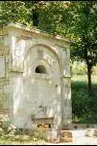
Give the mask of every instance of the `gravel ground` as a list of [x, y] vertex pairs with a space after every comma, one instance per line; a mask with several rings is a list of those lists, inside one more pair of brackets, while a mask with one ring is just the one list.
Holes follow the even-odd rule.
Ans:
[[[72, 130], [73, 140], [73, 142], [64, 143], [60, 143], [56, 144], [57, 145], [97, 145], [97, 137], [91, 137], [85, 136], [87, 130]], [[50, 143], [46, 143], [48, 144], [46, 145], [52, 144]], [[52, 143], [53, 146], [54, 144], [55, 146], [55, 144]]]
[[[94, 136], [91, 137], [85, 136], [87, 130], [71, 130], [73, 137], [73, 142], [63, 143], [53, 143], [41, 142], [37, 143], [39, 142], [33, 143], [21, 143], [21, 145], [97, 145], [97, 137], [92, 137]], [[18, 146], [18, 143], [14, 143], [17, 144]]]

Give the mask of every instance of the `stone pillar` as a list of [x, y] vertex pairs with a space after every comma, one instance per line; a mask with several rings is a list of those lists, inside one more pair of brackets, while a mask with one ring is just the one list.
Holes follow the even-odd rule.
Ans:
[[72, 121], [72, 110], [71, 95], [71, 78], [69, 77], [62, 77], [62, 116], [63, 120], [62, 118], [62, 124], [63, 126], [71, 123]]

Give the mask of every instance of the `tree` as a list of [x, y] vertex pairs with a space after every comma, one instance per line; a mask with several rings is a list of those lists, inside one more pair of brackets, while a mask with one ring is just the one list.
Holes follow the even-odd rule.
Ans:
[[88, 83], [88, 90], [91, 91], [92, 91], [91, 77], [92, 71], [93, 66], [96, 65], [97, 61], [97, 5], [95, 1], [86, 1], [84, 2], [78, 2], [74, 3], [75, 10], [73, 10], [74, 18], [74, 26], [72, 28], [72, 37], [75, 41], [76, 42], [71, 45], [71, 55], [72, 59], [79, 60], [83, 60], [85, 61], [87, 65]]
[[71, 44], [71, 59], [74, 60], [80, 60], [85, 61], [86, 65], [87, 63], [88, 84], [88, 90], [91, 91], [92, 89], [91, 77], [92, 71], [93, 66], [95, 66], [97, 62], [97, 53], [96, 48], [97, 44], [96, 40], [97, 34], [96, 26], [97, 20], [97, 10], [96, 8], [97, 6], [95, 1], [75, 2], [63, 2], [57, 1], [59, 2], [43, 2], [40, 6], [38, 2], [36, 6], [36, 7], [39, 13], [38, 20], [39, 18], [39, 24], [37, 27], [43, 30], [53, 34], [56, 35], [58, 34], [63, 36], [64, 37], [71, 37], [71, 39], [73, 39], [75, 43]]
[[70, 34], [69, 31], [69, 29], [72, 24], [72, 15], [70, 9], [70, 4], [71, 4], [70, 2], [66, 2], [64, 3], [60, 1], [48, 1], [50, 2], [45, 2], [41, 5], [40, 5], [39, 9], [40, 7], [39, 12], [39, 24], [38, 28], [49, 33], [51, 33], [55, 35], [60, 35], [64, 37], [64, 36], [67, 37], [68, 37], [68, 34]]
[[85, 61], [87, 65], [88, 81], [88, 90], [90, 91], [92, 90], [91, 81], [92, 68], [97, 62], [97, 53], [96, 49], [97, 43], [97, 15], [97, 5], [95, 1], [84, 1], [86, 2], [78, 1], [75, 2], [71, 1], [23, 1], [19, 1], [15, 2], [9, 1], [3, 2], [5, 1], [1, 1], [0, 4], [0, 16], [1, 20], [0, 23], [0, 27], [2, 27], [6, 24], [10, 22], [19, 22], [28, 26], [33, 26], [33, 25], [42, 30], [55, 35], [60, 35], [64, 37], [71, 37], [71, 39], [75, 40], [75, 43], [71, 44], [71, 59], [74, 60], [83, 60]]
[[0, 18], [1, 16], [0, 26], [2, 27], [7, 24], [11, 22], [18, 22], [24, 24], [28, 26], [33, 26], [33, 25], [40, 29], [49, 33], [58, 34], [63, 36], [67, 34], [69, 34], [68, 31], [71, 24], [71, 17], [72, 17], [71, 13], [68, 8], [69, 8], [70, 2], [66, 2], [64, 3], [60, 1], [56, 2], [57, 1], [19, 1], [15, 2], [9, 1], [3, 2], [5, 1], [1, 1], [0, 4], [0, 15], [1, 13]]
[[1, 1], [0, 4], [0, 19], [1, 17], [0, 22], [0, 27], [2, 27], [7, 24], [12, 22], [16, 23], [15, 22], [23, 23], [22, 24], [30, 26], [32, 23], [32, 21], [30, 17], [29, 17], [31, 13], [31, 12], [30, 8], [25, 5], [25, 2], [21, 1], [15, 1], [17, 2], [13, 1]]

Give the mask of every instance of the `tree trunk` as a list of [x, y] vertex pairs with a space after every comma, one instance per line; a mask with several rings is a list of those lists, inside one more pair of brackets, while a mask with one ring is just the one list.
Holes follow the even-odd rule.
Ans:
[[91, 76], [91, 72], [92, 74], [91, 70], [92, 68], [90, 64], [88, 62], [87, 66], [88, 76], [88, 91], [91, 92], [92, 91], [92, 87]]
[[92, 84], [91, 79], [92, 69], [92, 65], [89, 61], [89, 59], [87, 49], [85, 49], [85, 56], [87, 65], [87, 69], [88, 79], [88, 92], [90, 93], [92, 90]]

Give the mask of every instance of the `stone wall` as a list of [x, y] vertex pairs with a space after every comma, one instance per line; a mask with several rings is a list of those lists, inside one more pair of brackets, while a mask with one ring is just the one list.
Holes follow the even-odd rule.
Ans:
[[[4, 36], [8, 36], [3, 40], [3, 44], [7, 47], [4, 47], [10, 52], [6, 55], [5, 66], [5, 76], [0, 78], [0, 91], [2, 95], [0, 97], [6, 99], [4, 100], [2, 99], [3, 106], [10, 109], [12, 115], [11, 119], [13, 123], [17, 126], [22, 128], [27, 127], [31, 128], [32, 124], [33, 124], [31, 120], [31, 115], [35, 115], [36, 118], [45, 117], [54, 117], [54, 126], [60, 126], [60, 124], [66, 124], [71, 122], [71, 90], [70, 81], [71, 83], [70, 76], [70, 58], [69, 41], [58, 38], [42, 33], [38, 32], [34, 30], [31, 30], [13, 25], [10, 25], [1, 31]], [[38, 70], [40, 73], [36, 72], [36, 67], [39, 67]], [[45, 71], [44, 72], [42, 66], [43, 66]]]
[[8, 70], [8, 66], [7, 57], [2, 55], [1, 57], [0, 55], [0, 112], [3, 113], [1, 112], [5, 113], [9, 113], [9, 107], [10, 109], [9, 104], [9, 96], [11, 96], [7, 93], [6, 93], [5, 89], [7, 85], [8, 87], [9, 83]]
[[10, 38], [8, 32], [3, 32], [5, 33], [0, 33], [0, 113], [7, 114], [11, 115], [10, 114], [12, 109], [12, 104], [10, 104], [11, 102], [9, 88], [10, 83], [8, 82], [10, 81], [9, 78], [9, 71], [10, 73], [9, 69], [10, 57], [9, 55], [10, 51]]

